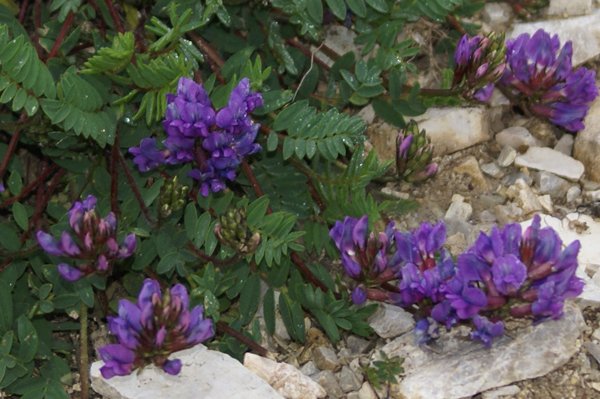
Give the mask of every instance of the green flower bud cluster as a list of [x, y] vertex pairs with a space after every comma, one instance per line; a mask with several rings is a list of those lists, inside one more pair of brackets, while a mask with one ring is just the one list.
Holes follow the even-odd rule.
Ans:
[[433, 147], [424, 129], [419, 132], [418, 124], [412, 119], [407, 125], [405, 129], [399, 133], [396, 142], [397, 146], [396, 161], [397, 174], [402, 179], [408, 182], [414, 182], [423, 180], [437, 173], [438, 163], [429, 163], [433, 155]]
[[246, 255], [253, 253], [259, 246], [261, 239], [259, 232], [253, 234], [246, 225], [246, 207], [238, 208], [230, 206], [224, 214], [219, 217], [219, 222], [215, 227], [215, 234], [220, 243], [234, 249], [237, 254]]
[[171, 179], [166, 180], [160, 191], [159, 204], [160, 213], [162, 217], [167, 217], [174, 211], [182, 210], [186, 202], [186, 197], [189, 191], [189, 187], [180, 185], [176, 176]]

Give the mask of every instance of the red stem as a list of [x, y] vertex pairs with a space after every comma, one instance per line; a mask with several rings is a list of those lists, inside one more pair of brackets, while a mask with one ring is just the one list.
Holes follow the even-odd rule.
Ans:
[[[0, 180], [1, 180], [8, 166], [10, 160], [13, 154], [16, 149], [20, 136], [22, 130], [16, 130], [13, 134], [1, 163], [0, 164]], [[25, 111], [23, 111], [19, 120], [19, 122], [23, 121], [26, 117]]]
[[108, 7], [110, 13], [115, 25], [115, 27], [119, 33], [124, 33], [124, 31], [120, 21], [119, 17], [112, 1], [113, 0], [106, 0], [106, 3]]
[[46, 207], [49, 201], [51, 196], [56, 188], [60, 180], [66, 171], [65, 169], [61, 168], [57, 174], [53, 178], [49, 187], [45, 193], [41, 201], [37, 202], [34, 213], [29, 221], [28, 228], [21, 236], [20, 239], [22, 245], [33, 227], [37, 222], [43, 211]]
[[306, 48], [301, 44], [295, 40], [293, 39], [287, 39], [286, 41], [292, 46], [298, 48], [307, 58], [312, 59], [313, 59], [315, 63], [323, 68], [324, 70], [329, 71], [330, 67], [324, 62], [318, 58], [317, 59], [316, 55]]
[[446, 22], [447, 22], [457, 31], [462, 35], [464, 36], [464, 35], [468, 34], [466, 30], [455, 17], [447, 13], [446, 18]]
[[75, 13], [70, 12], [66, 18], [63, 24], [55, 42], [51, 50], [46, 59], [47, 60], [55, 57], [72, 24], [75, 17]]
[[241, 333], [236, 331], [221, 321], [217, 321], [216, 324], [218, 330], [235, 338], [251, 349], [255, 351], [265, 358], [268, 354], [268, 350], [263, 347], [245, 336]]
[[133, 193], [139, 204], [141, 210], [148, 222], [153, 226], [156, 222], [151, 216], [147, 208], [132, 176], [129, 170], [124, 157], [121, 151], [117, 151], [118, 155], [119, 161], [125, 174], [127, 180], [131, 188]]
[[44, 180], [48, 177], [48, 175], [54, 171], [57, 167], [56, 163], [52, 165], [44, 170], [39, 176], [39, 177], [21, 191], [21, 193], [13, 197], [8, 199], [0, 204], [0, 209], [12, 204], [22, 198], [30, 192]]
[[42, 59], [42, 48], [39, 42], [40, 37], [39, 32], [41, 28], [41, 0], [35, 0], [34, 7], [34, 45], [37, 52], [39, 58]]
[[19, 23], [23, 24], [24, 19], [26, 10], [28, 6], [29, 0], [23, 0], [20, 11], [18, 19]]

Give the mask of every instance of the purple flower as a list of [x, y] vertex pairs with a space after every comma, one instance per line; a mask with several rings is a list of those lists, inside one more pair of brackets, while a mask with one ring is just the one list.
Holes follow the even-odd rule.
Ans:
[[5, 188], [2, 182], [0, 180], [0, 193], [5, 191]]
[[460, 295], [456, 294], [448, 294], [446, 297], [451, 301], [451, 306], [455, 309], [457, 316], [461, 319], [468, 319], [476, 314], [488, 304], [488, 302], [485, 294], [481, 289], [474, 287], [465, 287]]
[[442, 220], [434, 226], [428, 223], [422, 223], [419, 228], [408, 233], [396, 232], [395, 237], [397, 244], [397, 254], [404, 263], [413, 263], [418, 266], [421, 271], [435, 267], [434, 254], [440, 250], [446, 239], [446, 226]]
[[598, 96], [598, 91], [595, 81], [595, 72], [582, 67], [576, 71], [572, 72], [572, 44], [568, 40], [559, 53], [560, 43], [557, 35], [551, 36], [546, 32], [540, 29], [532, 37], [528, 34], [522, 34], [516, 39], [507, 42], [507, 67], [502, 78], [502, 83], [511, 89], [513, 95], [518, 96], [525, 102], [529, 111], [540, 117], [546, 118], [570, 131], [575, 131], [583, 129], [583, 121], [589, 109], [589, 103]]
[[90, 195], [82, 202], [76, 201], [69, 213], [69, 224], [74, 233], [75, 238], [68, 231], [63, 231], [59, 240], [42, 231], [38, 231], [36, 235], [38, 242], [44, 251], [53, 256], [67, 257], [85, 261], [74, 264], [59, 263], [58, 270], [66, 281], [75, 281], [94, 273], [104, 277], [111, 272], [113, 262], [117, 259], [129, 257], [135, 252], [136, 244], [135, 234], [129, 234], [119, 246], [115, 238], [117, 234], [116, 217], [111, 211], [103, 220], [94, 209], [97, 201], [95, 197]]
[[503, 295], [514, 296], [521, 287], [525, 281], [527, 276], [527, 268], [516, 256], [509, 254], [495, 259], [491, 268], [493, 282], [499, 293]]
[[174, 352], [189, 348], [213, 336], [214, 332], [211, 319], [203, 319], [203, 308], [197, 305], [190, 313], [188, 292], [183, 285], [177, 284], [162, 296], [158, 282], [146, 278], [135, 305], [127, 300], [119, 300], [118, 317], [108, 317], [110, 331], [117, 336], [119, 344], [112, 344], [98, 350], [105, 364], [100, 370], [104, 378], [110, 378], [115, 375], [128, 375], [133, 371], [152, 363], [173, 375], [178, 374], [182, 366], [179, 359], [169, 360], [168, 356]]
[[167, 94], [167, 108], [163, 125], [168, 137], [162, 142], [167, 150], [159, 151], [154, 139], [144, 139], [139, 146], [128, 150], [135, 155], [134, 161], [143, 173], [161, 164], [176, 164], [194, 162], [196, 167], [188, 175], [201, 183], [201, 195], [208, 196], [210, 192], [218, 192], [226, 187], [225, 180], [233, 181], [237, 177], [235, 170], [241, 163], [244, 156], [253, 154], [261, 150], [261, 146], [254, 142], [260, 125], [254, 123], [249, 115], [256, 107], [263, 105], [261, 93], [251, 92], [250, 82], [246, 77], [232, 90], [227, 107], [215, 111], [203, 86], [187, 78], [181, 78], [178, 85], [177, 95]]
[[492, 340], [494, 337], [502, 335], [504, 331], [504, 324], [500, 321], [493, 323], [486, 318], [478, 315], [473, 316], [473, 322], [478, 330], [470, 333], [471, 339], [477, 339], [481, 340], [484, 345], [488, 348], [491, 346]]
[[164, 163], [167, 158], [170, 154], [168, 150], [158, 150], [158, 148], [155, 140], [151, 138], [144, 138], [141, 142], [139, 147], [134, 147], [129, 149], [129, 152], [136, 156], [134, 158], [134, 163], [138, 165], [139, 170], [142, 172], [146, 172]]
[[474, 92], [473, 97], [479, 101], [482, 102], [488, 101], [491, 97], [493, 93], [494, 88], [494, 84], [489, 84], [480, 89], [478, 89]]
[[354, 304], [359, 305], [363, 304], [366, 300], [367, 298], [367, 294], [364, 288], [365, 287], [358, 286], [352, 291], [351, 296], [351, 298]]

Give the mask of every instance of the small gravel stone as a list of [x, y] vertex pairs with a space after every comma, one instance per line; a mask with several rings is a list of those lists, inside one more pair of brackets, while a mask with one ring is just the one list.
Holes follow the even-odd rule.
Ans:
[[326, 370], [319, 373], [312, 378], [318, 382], [319, 386], [320, 385], [324, 388], [328, 395], [328, 398], [333, 399], [341, 398], [345, 395], [339, 383], [334, 374], [332, 370]]
[[507, 167], [511, 165], [514, 161], [517, 155], [517, 151], [511, 146], [510, 145], [506, 145], [502, 150], [499, 155], [497, 159], [497, 162], [499, 166], [503, 167]]
[[510, 186], [515, 184], [518, 179], [523, 179], [529, 186], [533, 183], [533, 179], [527, 174], [523, 172], [517, 172], [506, 176], [502, 179], [502, 184], [506, 186]]
[[571, 185], [568, 181], [557, 176], [550, 172], [544, 171], [533, 173], [533, 178], [536, 184], [539, 189], [541, 194], [548, 194], [555, 198], [563, 198], [566, 193], [571, 186]]
[[507, 386], [488, 391], [484, 392], [482, 395], [482, 399], [497, 399], [509, 397], [512, 397], [516, 395], [520, 392], [520, 388], [514, 384]]
[[593, 356], [596, 361], [600, 364], [600, 346], [591, 342], [584, 342], [583, 345], [589, 353]]
[[554, 148], [554, 150], [558, 151], [566, 155], [571, 156], [574, 140], [573, 136], [569, 134], [564, 134], [561, 138], [556, 144]]
[[415, 323], [412, 315], [400, 307], [384, 303], [381, 303], [377, 311], [366, 320], [380, 338], [389, 338], [396, 337], [410, 330], [414, 327]]
[[321, 370], [328, 370], [337, 371], [341, 366], [339, 362], [338, 358], [336, 354], [332, 349], [322, 346], [318, 346], [313, 349], [313, 359], [316, 366]]
[[300, 371], [304, 374], [308, 376], [312, 376], [316, 374], [320, 371], [314, 363], [315, 362], [309, 361], [300, 368]]
[[343, 366], [339, 375], [339, 382], [340, 386], [344, 392], [348, 392], [355, 391], [361, 388], [362, 382], [352, 370], [347, 366]]
[[504, 174], [504, 173], [495, 162], [490, 163], [482, 165], [481, 169], [484, 173], [489, 175], [497, 179], [503, 178]]
[[367, 350], [371, 344], [370, 342], [362, 338], [352, 335], [350, 335], [347, 340], [347, 347], [352, 354], [364, 354]]
[[444, 219], [449, 220], [455, 220], [465, 222], [469, 219], [472, 214], [473, 210], [471, 205], [464, 202], [464, 197], [457, 194], [455, 194], [452, 199], [452, 203], [450, 205], [448, 210], [445, 215]]
[[364, 382], [360, 390], [358, 391], [359, 397], [359, 399], [377, 399], [377, 397], [375, 393], [371, 387], [368, 382]]
[[571, 203], [580, 198], [581, 194], [581, 189], [577, 186], [573, 186], [567, 191], [566, 198], [567, 203]]
[[523, 146], [527, 146], [531, 147], [541, 145], [540, 141], [531, 134], [526, 128], [516, 126], [505, 129], [497, 134], [495, 138], [498, 143], [502, 146], [510, 146], [516, 149]]
[[359, 393], [357, 392], [350, 392], [349, 394], [348, 392], [347, 399], [360, 399]]

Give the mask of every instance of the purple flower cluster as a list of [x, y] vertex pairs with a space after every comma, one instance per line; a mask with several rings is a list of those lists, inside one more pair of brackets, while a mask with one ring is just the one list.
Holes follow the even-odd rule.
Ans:
[[560, 52], [560, 42], [557, 35], [551, 36], [546, 32], [540, 29], [532, 36], [526, 33], [521, 35], [515, 39], [507, 41], [507, 68], [500, 82], [508, 87], [514, 96], [519, 96], [527, 105], [528, 110], [538, 116], [546, 118], [570, 131], [576, 131], [584, 128], [583, 121], [589, 109], [589, 103], [598, 96], [598, 91], [595, 81], [595, 72], [582, 67], [574, 72], [572, 68], [572, 57], [573, 51], [571, 41], [567, 41]]
[[63, 230], [60, 241], [44, 231], [37, 231], [37, 240], [41, 247], [50, 255], [66, 257], [82, 261], [74, 264], [58, 263], [58, 271], [66, 281], [75, 281], [94, 273], [103, 276], [110, 274], [113, 262], [117, 259], [129, 257], [134, 253], [136, 246], [135, 234], [128, 234], [119, 246], [116, 241], [117, 227], [116, 216], [111, 212], [103, 220], [94, 209], [97, 201], [95, 197], [90, 195], [82, 202], [76, 201], [69, 213], [69, 223], [75, 237]]
[[201, 194], [207, 197], [210, 191], [217, 192], [225, 188], [225, 180], [233, 181], [236, 177], [236, 169], [242, 161], [244, 156], [256, 153], [262, 148], [254, 142], [260, 125], [253, 123], [249, 115], [255, 108], [263, 104], [261, 93], [251, 92], [249, 79], [245, 78], [233, 89], [227, 106], [217, 111], [213, 107], [204, 87], [187, 78], [181, 78], [178, 85], [177, 95], [167, 94], [167, 109], [163, 123], [168, 138], [162, 142], [166, 149], [160, 151], [154, 138], [143, 139], [139, 147], [130, 148], [129, 152], [135, 155], [134, 160], [140, 171], [146, 172], [162, 164], [173, 164], [186, 163], [195, 161], [197, 167], [187, 175], [201, 183]]
[[[450, 328], [461, 320], [472, 320], [477, 330], [472, 333], [472, 338], [481, 340], [486, 346], [490, 346], [492, 338], [503, 333], [503, 324], [498, 317], [508, 313], [516, 317], [532, 316], [535, 322], [562, 317], [564, 300], [578, 296], [582, 291], [584, 282], [575, 275], [580, 244], [577, 240], [563, 250], [559, 235], [550, 227], [540, 228], [540, 217], [536, 215], [531, 226], [523, 233], [520, 224], [509, 224], [503, 229], [493, 228], [489, 235], [482, 233], [473, 246], [458, 257], [457, 264], [442, 247], [446, 238], [445, 225], [441, 222], [433, 226], [427, 223], [410, 232], [393, 231], [391, 224], [375, 241], [373, 233], [366, 240], [368, 222], [366, 216], [360, 219], [346, 218], [343, 223], [337, 222], [330, 235], [342, 253], [342, 262], [350, 277], [366, 284], [361, 284], [351, 293], [354, 303], [361, 303], [368, 298], [391, 301], [402, 307], [419, 306], [421, 316], [415, 332], [416, 340], [420, 344], [429, 342], [432, 338], [427, 332], [430, 328], [429, 318]], [[392, 290], [380, 284], [400, 277], [397, 289]], [[372, 288], [377, 284], [391, 292], [385, 293]], [[390, 242], [396, 242], [396, 252], [392, 253]]]
[[487, 101], [493, 93], [494, 83], [502, 77], [506, 67], [506, 47], [504, 44], [504, 35], [497, 36], [492, 33], [486, 37], [482, 36], [476, 36], [469, 38], [467, 34], [461, 38], [457, 46], [454, 57], [455, 67], [453, 81], [453, 87], [458, 87], [463, 88], [463, 97], [468, 98], [473, 98], [480, 101]]
[[179, 359], [171, 360], [167, 359], [171, 353], [192, 347], [206, 340], [214, 335], [211, 319], [203, 319], [203, 308], [197, 305], [190, 313], [188, 292], [183, 285], [177, 284], [162, 296], [158, 282], [146, 278], [135, 305], [127, 300], [119, 300], [118, 317], [108, 317], [110, 331], [117, 336], [119, 344], [110, 344], [97, 350], [105, 364], [100, 370], [103, 377], [108, 379], [116, 375], [120, 376], [127, 375], [137, 369], [152, 363], [174, 376], [180, 372], [182, 365]]

